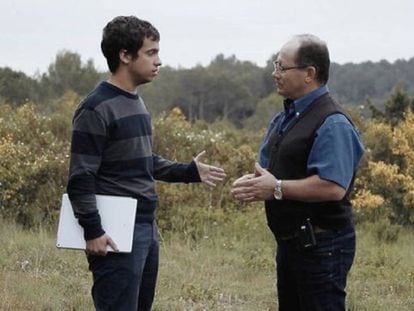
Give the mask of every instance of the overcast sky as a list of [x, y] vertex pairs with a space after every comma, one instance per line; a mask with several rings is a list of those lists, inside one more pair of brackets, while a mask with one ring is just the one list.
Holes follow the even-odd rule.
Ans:
[[100, 42], [102, 29], [109, 20], [118, 15], [135, 15], [152, 23], [161, 32], [161, 58], [163, 63], [175, 67], [189, 68], [199, 64], [206, 66], [219, 53], [229, 56], [234, 54], [239, 60], [249, 60], [261, 66], [294, 34], [303, 33], [313, 33], [328, 43], [332, 61], [340, 63], [387, 60], [392, 62], [398, 59], [408, 59], [414, 56], [414, 0], [396, 0], [392, 1], [376, 0], [224, 0], [124, 0], [120, 1], [94, 0], [1, 0], [0, 11], [0, 67], [8, 66], [15, 70], [21, 70], [30, 75], [45, 72], [49, 64], [54, 61], [56, 53], [64, 49], [79, 53], [84, 61], [92, 58], [98, 70], [106, 70], [106, 63], [100, 51]]

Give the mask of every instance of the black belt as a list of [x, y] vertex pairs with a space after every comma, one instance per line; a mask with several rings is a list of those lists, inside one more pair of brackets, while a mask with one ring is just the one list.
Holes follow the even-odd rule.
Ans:
[[[298, 237], [299, 235], [299, 233], [297, 231], [291, 234], [278, 236], [277, 239], [278, 240], [286, 241], [291, 240]], [[314, 233], [316, 234], [326, 232], [330, 230], [328, 229], [324, 229], [317, 226], [313, 226]]]

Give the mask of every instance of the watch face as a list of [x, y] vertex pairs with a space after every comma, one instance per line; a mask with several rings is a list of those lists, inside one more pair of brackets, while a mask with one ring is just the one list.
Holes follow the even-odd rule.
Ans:
[[275, 199], [277, 200], [281, 200], [282, 198], [282, 193], [279, 189], [275, 189], [274, 194]]
[[282, 181], [277, 179], [276, 184], [274, 191], [274, 196], [276, 200], [282, 200], [283, 195], [282, 190]]

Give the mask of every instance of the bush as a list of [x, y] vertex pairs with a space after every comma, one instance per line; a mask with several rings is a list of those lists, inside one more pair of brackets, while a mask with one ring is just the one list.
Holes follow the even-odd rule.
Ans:
[[[14, 110], [6, 104], [0, 105], [0, 156], [1, 160], [0, 173], [0, 213], [6, 217], [14, 218], [17, 222], [29, 227], [45, 222], [55, 222], [61, 194], [66, 183], [69, 152], [70, 115], [65, 116], [59, 110], [48, 116], [43, 116], [36, 111], [34, 104], [28, 103]], [[72, 100], [66, 99], [73, 107], [76, 99], [72, 96]]]
[[[61, 98], [52, 102], [47, 111], [39, 112], [33, 103], [28, 103], [17, 108], [0, 102], [0, 216], [14, 219], [19, 223], [29, 227], [44, 223], [56, 223], [60, 204], [61, 195], [66, 189], [72, 116], [80, 99], [75, 93], [68, 92]], [[253, 171], [254, 163], [257, 159], [257, 151], [263, 132], [236, 128], [225, 120], [210, 124], [203, 122], [189, 123], [179, 109], [174, 109], [168, 114], [164, 114], [154, 118], [154, 151], [165, 158], [185, 162], [189, 161], [201, 151], [206, 150], [203, 162], [223, 167], [227, 174], [227, 178], [215, 188], [211, 189], [201, 184], [167, 184], [161, 182], [157, 184], [159, 199], [158, 219], [163, 228], [178, 230], [173, 223], [176, 217], [188, 217], [193, 226], [203, 225], [203, 217], [208, 214], [207, 221], [220, 221], [235, 212], [243, 211], [247, 205], [236, 201], [230, 195], [231, 185], [236, 178]], [[384, 219], [388, 220], [393, 224], [412, 225], [414, 221], [414, 126], [414, 115], [408, 111], [403, 121], [392, 128], [374, 121], [371, 126], [364, 126], [367, 153], [355, 182], [354, 203], [357, 221], [378, 221]], [[188, 235], [198, 236], [203, 233], [197, 230]], [[385, 138], [380, 142], [377, 137]], [[175, 214], [179, 210], [179, 216]]]
[[[60, 196], [66, 189], [70, 140], [71, 118], [79, 99], [74, 93], [68, 93], [54, 104], [53, 111], [46, 116], [38, 112], [34, 104], [28, 103], [16, 109], [4, 104], [0, 105], [0, 135], [0, 157], [2, 161], [0, 168], [0, 207], [1, 215], [14, 219], [19, 223], [29, 227], [44, 223], [56, 223], [60, 204]], [[250, 142], [258, 139], [250, 134], [242, 135], [228, 124], [217, 126], [220, 130], [213, 130], [211, 125], [204, 123], [192, 124], [186, 121], [180, 110], [174, 110], [168, 115], [163, 115], [154, 120], [155, 134], [155, 150], [167, 159], [189, 161], [202, 150], [206, 150], [205, 162], [224, 167], [228, 175], [227, 179], [212, 190], [200, 184], [182, 185], [158, 184], [161, 223], [166, 227], [171, 227], [170, 207], [185, 205], [190, 205], [197, 209], [230, 209], [242, 207], [230, 198], [230, 187], [233, 178], [252, 171], [256, 155], [255, 148]], [[199, 218], [194, 216], [194, 220]]]
[[230, 191], [231, 185], [234, 179], [253, 170], [257, 148], [253, 142], [259, 141], [259, 137], [255, 137], [235, 128], [228, 124], [208, 124], [200, 122], [193, 125], [185, 120], [184, 116], [179, 109], [175, 109], [168, 115], [164, 115], [154, 120], [154, 148], [155, 152], [168, 159], [182, 161], [189, 161], [201, 151], [206, 149], [206, 155], [201, 161], [224, 168], [227, 176], [223, 183], [219, 183], [216, 188], [211, 189], [202, 184], [192, 184], [188, 185], [159, 183], [157, 190], [159, 197], [158, 219], [167, 228], [174, 217], [170, 212], [172, 208], [178, 205], [189, 206], [196, 210], [202, 209], [209, 210], [219, 209], [228, 210], [238, 209], [244, 206], [231, 198]]

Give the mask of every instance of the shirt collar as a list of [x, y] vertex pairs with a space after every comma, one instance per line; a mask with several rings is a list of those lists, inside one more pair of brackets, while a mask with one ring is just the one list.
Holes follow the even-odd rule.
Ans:
[[284, 98], [283, 104], [285, 112], [286, 113], [290, 112], [291, 110], [295, 110], [294, 104], [294, 100], [287, 98], [285, 100]]
[[290, 111], [293, 107], [293, 111], [295, 111], [297, 115], [298, 114], [302, 113], [315, 99], [329, 92], [328, 85], [324, 85], [320, 87], [293, 101], [290, 99], [286, 99], [284, 102], [285, 111]]

